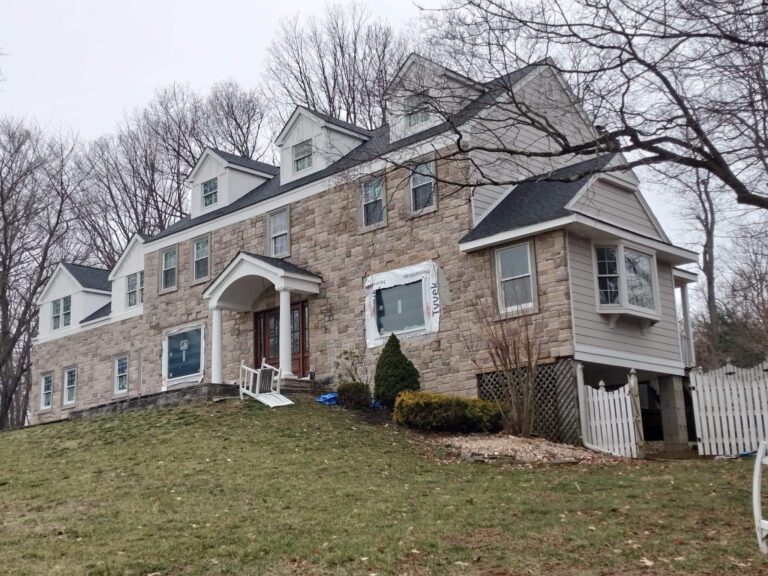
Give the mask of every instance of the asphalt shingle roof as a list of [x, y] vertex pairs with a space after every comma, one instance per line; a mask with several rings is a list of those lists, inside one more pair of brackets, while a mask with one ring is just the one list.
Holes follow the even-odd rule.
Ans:
[[[244, 195], [233, 203], [202, 215], [193, 219], [188, 215], [154, 236], [149, 241], [154, 241], [207, 222], [287, 192], [312, 182], [337, 174], [355, 166], [380, 157], [385, 154], [417, 143], [462, 125], [473, 118], [477, 113], [491, 105], [496, 99], [518, 81], [546, 63], [542, 61], [519, 69], [482, 85], [485, 92], [447, 120], [417, 133], [393, 142], [390, 141], [390, 129], [387, 124], [371, 131], [349, 124], [337, 119], [332, 119], [337, 124], [366, 135], [368, 139], [335, 162], [323, 169], [285, 184], [280, 184], [279, 167], [272, 166], [275, 176]], [[331, 117], [312, 111], [311, 112], [331, 121]], [[229, 156], [221, 156], [229, 161]]]
[[109, 270], [101, 268], [70, 263], [62, 263], [65, 268], [76, 280], [83, 288], [96, 290], [111, 291], [111, 286], [108, 278], [109, 274]]
[[369, 137], [372, 131], [348, 122], [339, 119], [332, 116], [304, 106], [299, 106], [297, 107], [308, 111], [312, 114], [331, 124], [335, 125], [341, 128]]
[[265, 256], [245, 251], [241, 253], [260, 260], [268, 264], [288, 272], [312, 276], [319, 278], [321, 277], [317, 274], [296, 265], [286, 260], [272, 257]]
[[80, 324], [82, 324], [99, 319], [104, 318], [109, 316], [111, 312], [111, 302], [109, 302], [82, 320], [81, 320]]
[[279, 174], [280, 168], [276, 166], [226, 152], [216, 149], [210, 147], [210, 150], [227, 162], [239, 166], [252, 170], [266, 173], [271, 175], [275, 175]]
[[582, 188], [593, 173], [602, 169], [614, 158], [616, 154], [608, 154], [603, 156], [567, 166], [547, 174], [542, 174], [518, 185], [469, 232], [461, 239], [460, 243], [469, 242], [519, 228], [552, 220], [571, 214], [565, 207]]

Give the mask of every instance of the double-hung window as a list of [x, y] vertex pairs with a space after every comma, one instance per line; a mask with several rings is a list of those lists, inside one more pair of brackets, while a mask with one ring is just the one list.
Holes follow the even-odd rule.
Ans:
[[378, 177], [364, 183], [362, 187], [362, 205], [363, 227], [370, 227], [382, 223], [384, 219], [384, 181], [383, 177]]
[[74, 404], [76, 396], [77, 374], [77, 368], [69, 368], [64, 370], [63, 381], [63, 406]]
[[143, 303], [144, 278], [144, 274], [143, 270], [138, 272], [127, 275], [126, 279], [127, 285], [127, 301], [128, 307], [133, 307]]
[[176, 288], [177, 284], [177, 247], [174, 246], [161, 252], [161, 291], [172, 290]]
[[196, 239], [192, 241], [193, 266], [193, 281], [197, 281], [205, 279], [209, 276], [209, 255], [210, 243], [208, 235]]
[[68, 296], [52, 301], [52, 329], [56, 330], [62, 327], [68, 327], [71, 322], [71, 296]]
[[413, 170], [410, 179], [411, 203], [411, 213], [418, 214], [436, 208], [435, 195], [435, 184], [433, 172], [433, 165], [431, 162], [417, 165]]
[[213, 178], [202, 183], [202, 191], [203, 207], [207, 207], [217, 203], [218, 195], [218, 178]]
[[269, 214], [269, 235], [270, 255], [273, 257], [284, 257], [290, 255], [290, 239], [289, 228], [290, 220], [288, 207]]
[[128, 388], [128, 355], [122, 355], [114, 358], [114, 393], [119, 394], [127, 392]]
[[516, 313], [533, 310], [534, 306], [535, 284], [534, 270], [532, 254], [532, 246], [530, 241], [496, 250], [497, 289], [500, 311]]
[[312, 167], [313, 155], [312, 139], [309, 139], [292, 146], [294, 169], [294, 174]]
[[657, 280], [655, 255], [620, 243], [595, 246], [596, 277], [598, 296], [598, 309], [603, 312], [635, 314], [644, 317], [657, 317]]
[[48, 409], [52, 407], [53, 399], [53, 374], [44, 374], [41, 379], [41, 392], [40, 409]]

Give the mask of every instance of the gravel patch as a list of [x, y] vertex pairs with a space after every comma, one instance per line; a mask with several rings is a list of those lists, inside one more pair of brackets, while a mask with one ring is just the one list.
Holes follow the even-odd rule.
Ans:
[[441, 444], [445, 445], [456, 451], [463, 459], [475, 461], [486, 461], [501, 460], [524, 464], [603, 464], [619, 462], [621, 459], [610, 455], [594, 452], [587, 449], [566, 444], [555, 443], [541, 438], [525, 438], [517, 437], [507, 434], [500, 434], [488, 436], [475, 435], [444, 437], [435, 440]]

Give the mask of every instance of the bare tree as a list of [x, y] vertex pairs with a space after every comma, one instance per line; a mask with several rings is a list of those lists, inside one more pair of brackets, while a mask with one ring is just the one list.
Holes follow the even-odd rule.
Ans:
[[73, 166], [75, 143], [71, 138], [52, 139], [45, 137], [36, 125], [6, 118], [0, 120], [0, 429], [22, 425], [26, 416], [29, 387], [30, 348], [36, 325], [37, 311], [35, 300], [39, 291], [48, 279], [54, 265], [65, 253], [76, 259], [76, 253], [69, 241], [71, 221], [70, 200], [78, 175]]
[[[446, 6], [432, 15], [430, 43], [464, 72], [476, 75], [479, 87], [506, 102], [506, 118], [497, 118], [496, 138], [473, 138], [464, 132], [469, 127], [453, 126], [457, 134], [455, 151], [491, 154], [506, 160], [588, 157], [615, 151], [628, 153], [629, 166], [670, 163], [713, 176], [742, 204], [768, 209], [768, 66], [768, 4], [759, 0], [737, 2], [668, 0], [592, 0], [588, 2], [565, 2], [561, 0], [450, 0]], [[588, 120], [601, 128], [574, 132], [520, 95], [513, 72], [526, 66], [556, 70], [573, 89], [573, 99], [581, 104]], [[509, 137], [507, 133], [513, 126], [523, 126], [547, 137], [547, 145], [532, 148], [530, 139]], [[472, 183], [513, 184], [521, 178], [479, 172], [479, 179]], [[620, 169], [612, 165], [603, 170]]]
[[[542, 337], [541, 320], [537, 315], [522, 312], [507, 318], [500, 318], [493, 288], [489, 285], [473, 301], [468, 324], [479, 326], [480, 338], [474, 339], [461, 330], [462, 339], [470, 359], [480, 373], [487, 368], [489, 362], [500, 377], [501, 383], [493, 400], [498, 406], [503, 416], [506, 429], [513, 434], [526, 437], [532, 435], [535, 416], [536, 385], [542, 352]], [[517, 294], [518, 301], [525, 301], [524, 294]]]
[[266, 74], [269, 91], [279, 105], [278, 115], [283, 122], [296, 105], [302, 105], [370, 129], [378, 127], [384, 123], [386, 115], [385, 91], [408, 52], [409, 43], [404, 35], [396, 33], [389, 24], [371, 19], [362, 5], [353, 4], [345, 7], [334, 5], [328, 6], [324, 18], [303, 21], [296, 17], [282, 23], [270, 48]]
[[151, 236], [184, 215], [189, 197], [184, 181], [207, 146], [255, 159], [261, 158], [268, 148], [264, 133], [265, 106], [257, 91], [243, 89], [233, 81], [217, 83], [205, 97], [183, 86], [173, 85], [160, 91], [148, 106], [123, 119], [113, 134], [102, 137], [85, 147], [78, 164], [84, 177], [76, 202], [79, 238], [89, 248], [94, 260], [110, 268], [114, 264], [135, 232]]

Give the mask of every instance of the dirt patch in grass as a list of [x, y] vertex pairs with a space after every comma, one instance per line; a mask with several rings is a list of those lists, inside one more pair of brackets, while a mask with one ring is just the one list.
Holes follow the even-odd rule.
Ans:
[[491, 461], [498, 459], [506, 462], [526, 464], [612, 464], [622, 460], [609, 455], [597, 453], [587, 449], [566, 444], [556, 443], [540, 438], [523, 438], [505, 434], [494, 435], [468, 435], [433, 438], [432, 442], [445, 446], [461, 459]]

